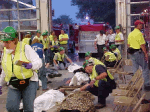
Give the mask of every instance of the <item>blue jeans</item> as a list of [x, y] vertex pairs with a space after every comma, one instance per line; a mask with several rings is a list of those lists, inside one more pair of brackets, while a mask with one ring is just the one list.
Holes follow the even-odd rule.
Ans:
[[[67, 66], [68, 67], [69, 66], [68, 63], [64, 62], [66, 64], [60, 63], [58, 65], [60, 70], [65, 70]], [[54, 64], [55, 69], [58, 70], [57, 66]]]
[[142, 51], [141, 53], [138, 51], [133, 54], [130, 54], [130, 57], [132, 61], [133, 65], [133, 72], [135, 73], [139, 68], [140, 65], [142, 68], [142, 73], [144, 80], [144, 85], [146, 86], [150, 86], [150, 77], [149, 73], [148, 64], [145, 59], [144, 53]]
[[42, 89], [47, 89], [47, 83], [46, 72], [44, 59], [42, 59], [42, 66], [39, 70], [39, 73], [42, 84]]
[[110, 91], [111, 93], [110, 86], [109, 88], [107, 83], [108, 82], [106, 82], [102, 80], [100, 80], [98, 84], [98, 87], [94, 86], [92, 87], [89, 86], [85, 89], [96, 96], [98, 96], [98, 103], [105, 105], [106, 105], [106, 99], [109, 95]]
[[37, 86], [37, 82], [33, 81], [30, 81], [29, 85], [22, 91], [21, 91], [17, 89], [8, 88], [7, 100], [6, 107], [8, 112], [20, 112], [19, 108], [21, 100], [22, 98], [23, 100], [23, 106], [24, 112], [34, 112], [34, 101], [36, 96]]
[[46, 50], [44, 50], [45, 60], [46, 63], [49, 63], [50, 61], [50, 53], [48, 49]]
[[124, 44], [119, 44], [121, 45], [117, 45], [119, 50], [122, 56], [123, 54], [123, 50]]

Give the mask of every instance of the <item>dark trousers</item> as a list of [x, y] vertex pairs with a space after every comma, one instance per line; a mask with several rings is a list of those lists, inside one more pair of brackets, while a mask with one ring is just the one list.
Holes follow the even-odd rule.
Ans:
[[105, 45], [97, 45], [97, 50], [99, 57], [100, 61], [103, 56], [104, 52], [103, 51], [103, 47], [104, 49]]
[[95, 87], [91, 87], [89, 86], [85, 89], [96, 96], [98, 96], [98, 103], [106, 105], [106, 99], [109, 95], [109, 92], [110, 94], [112, 90], [111, 87], [109, 87], [107, 83], [109, 83], [102, 80], [100, 80], [98, 84], [98, 87], [94, 86]]
[[114, 67], [114, 66], [116, 63], [116, 61], [111, 62], [107, 61], [105, 61], [104, 64], [108, 67]]

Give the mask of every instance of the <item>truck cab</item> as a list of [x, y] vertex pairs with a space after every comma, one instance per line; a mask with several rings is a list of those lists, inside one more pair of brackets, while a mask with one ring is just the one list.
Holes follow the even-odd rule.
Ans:
[[[90, 51], [92, 53], [97, 53], [97, 51], [94, 46], [94, 41], [97, 34], [99, 34], [99, 31], [102, 30], [105, 32], [110, 28], [107, 24], [103, 23], [94, 23], [92, 26], [91, 24], [85, 25], [73, 25], [75, 26], [71, 25], [69, 27], [69, 36], [70, 38], [68, 44], [69, 42], [69, 47], [74, 51], [76, 49], [77, 52], [80, 53], [87, 53], [85, 52]], [[74, 50], [71, 48], [76, 48]]]

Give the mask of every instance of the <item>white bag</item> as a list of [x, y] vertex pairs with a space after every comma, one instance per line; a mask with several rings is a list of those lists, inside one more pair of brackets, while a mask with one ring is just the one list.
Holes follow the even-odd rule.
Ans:
[[68, 66], [68, 70], [69, 72], [73, 72], [73, 71], [78, 69], [83, 68], [83, 67], [76, 64], [72, 64]]
[[42, 87], [42, 83], [40, 79], [39, 80], [39, 86]]
[[37, 97], [34, 101], [34, 112], [37, 112], [46, 111], [55, 106], [56, 104], [56, 102], [61, 103], [64, 99], [65, 97], [63, 93], [58, 90], [54, 90], [52, 89], [48, 91]]
[[82, 72], [79, 72], [75, 73], [75, 74], [71, 80], [71, 83], [70, 81], [69, 86], [75, 86], [80, 85], [84, 82], [89, 81], [89, 78], [87, 74]]

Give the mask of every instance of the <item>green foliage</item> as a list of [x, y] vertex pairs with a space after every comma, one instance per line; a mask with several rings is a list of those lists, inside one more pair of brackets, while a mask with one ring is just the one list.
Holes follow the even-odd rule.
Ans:
[[68, 15], [63, 15], [59, 16], [57, 19], [53, 19], [53, 22], [57, 24], [68, 24], [73, 23], [72, 17], [71, 19]]
[[113, 27], [115, 24], [115, 0], [72, 0], [71, 2], [72, 4], [70, 5], [77, 6], [78, 6], [79, 10], [79, 11], [76, 16], [76, 17], [81, 19], [85, 18], [86, 14], [88, 14], [90, 18], [94, 20], [96, 22], [102, 21], [109, 22]]

